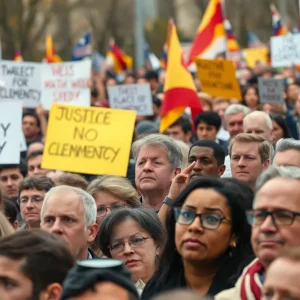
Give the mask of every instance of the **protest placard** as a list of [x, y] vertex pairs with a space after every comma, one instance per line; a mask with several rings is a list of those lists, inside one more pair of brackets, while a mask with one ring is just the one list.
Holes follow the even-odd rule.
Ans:
[[43, 65], [42, 88], [42, 100], [43, 107], [48, 111], [53, 103], [67, 104], [85, 106], [90, 106], [90, 90], [88, 85], [91, 69], [91, 60], [84, 60], [77, 62], [68, 62]]
[[292, 66], [293, 64], [297, 65], [300, 64], [300, 34], [288, 34], [283, 36], [273, 37], [271, 39], [271, 51], [272, 67], [285, 67]]
[[56, 169], [73, 172], [99, 175], [102, 174], [126, 176], [131, 145], [136, 115], [136, 111], [110, 109], [95, 107], [85, 107], [65, 105], [53, 104], [51, 109], [45, 146], [42, 164], [42, 168]]
[[196, 59], [197, 72], [200, 82], [202, 91], [207, 93], [215, 97], [233, 98], [241, 100], [241, 93], [240, 88], [235, 72], [235, 68], [233, 62], [229, 60], [214, 60], [200, 59]]
[[24, 62], [19, 62], [0, 60], [0, 79], [4, 82], [4, 86], [0, 87], [0, 100], [21, 100], [24, 108], [35, 108], [40, 103], [41, 97], [41, 79], [42, 65], [38, 63]]
[[283, 105], [284, 103], [283, 91], [284, 91], [283, 82], [284, 81], [271, 78], [267, 78], [259, 77], [258, 81], [259, 85], [259, 89], [260, 103], [269, 103], [279, 105]]
[[243, 50], [243, 55], [248, 67], [253, 68], [254, 68], [257, 62], [266, 63], [267, 63], [267, 59], [268, 49], [266, 48], [248, 48]]
[[11, 101], [0, 101], [0, 164], [19, 164], [20, 160], [20, 146], [21, 138], [22, 130], [21, 132], [22, 108], [22, 102], [10, 100]]
[[113, 108], [132, 110], [136, 111], [138, 116], [147, 116], [153, 115], [152, 98], [151, 92], [149, 84], [130, 84], [128, 85], [124, 85], [114, 86], [108, 87], [108, 91], [110, 107]]

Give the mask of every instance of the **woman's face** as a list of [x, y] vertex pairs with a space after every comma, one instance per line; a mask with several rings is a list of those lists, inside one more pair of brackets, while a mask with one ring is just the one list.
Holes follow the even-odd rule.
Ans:
[[282, 128], [280, 127], [276, 121], [272, 120], [273, 127], [272, 134], [272, 144], [275, 145], [279, 139], [283, 138], [284, 133]]
[[255, 89], [253, 88], [249, 88], [246, 93], [244, 97], [245, 102], [248, 107], [251, 108], [255, 108], [258, 104], [258, 96]]
[[126, 206], [128, 203], [124, 200], [115, 196], [109, 192], [101, 191], [102, 192], [97, 192], [94, 197], [95, 201], [96, 201], [97, 211], [97, 222], [99, 226], [102, 222], [105, 216], [111, 213], [111, 210], [115, 208], [119, 208], [121, 206]]
[[113, 228], [110, 240], [110, 246], [112, 258], [122, 260], [127, 268], [131, 271], [133, 281], [135, 282], [141, 279], [146, 283], [151, 278], [155, 271], [156, 265], [156, 258], [159, 254], [159, 250], [156, 245], [150, 234], [135, 221], [131, 219], [127, 219]]
[[[230, 245], [232, 246], [235, 241], [235, 237], [231, 234], [231, 222], [224, 219], [217, 229], [209, 229], [203, 228], [200, 222], [200, 218], [196, 217], [190, 225], [183, 225], [176, 221], [175, 232], [175, 242], [177, 250], [183, 259], [183, 261], [190, 262], [210, 262], [215, 260], [224, 254]], [[225, 197], [217, 192], [210, 189], [204, 189], [200, 188], [195, 190], [190, 193], [183, 204], [182, 209], [194, 212], [198, 214], [210, 214], [209, 220], [213, 220], [216, 218], [225, 217], [231, 221], [231, 213]]]

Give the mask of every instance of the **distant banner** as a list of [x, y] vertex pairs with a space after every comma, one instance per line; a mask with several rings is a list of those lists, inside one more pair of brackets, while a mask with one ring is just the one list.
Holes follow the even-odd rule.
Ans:
[[88, 83], [91, 73], [91, 60], [84, 60], [77, 62], [69, 62], [49, 64], [43, 64], [42, 89], [42, 104], [46, 110], [50, 110], [52, 103], [86, 106], [90, 106], [90, 91]]
[[284, 89], [283, 82], [284, 81], [271, 78], [267, 78], [259, 77], [258, 81], [259, 85], [259, 89], [260, 101], [262, 103], [269, 103], [279, 105], [283, 105], [284, 103], [284, 94], [283, 96]]
[[109, 101], [110, 107], [113, 108], [132, 110], [136, 111], [138, 116], [149, 116], [153, 115], [152, 96], [149, 84], [132, 84], [128, 85], [120, 85], [116, 86], [108, 87]]
[[268, 56], [267, 58], [268, 50], [267, 48], [248, 48], [243, 50], [243, 56], [245, 60], [248, 67], [253, 68], [254, 68], [257, 63], [257, 62], [266, 63], [268, 62]]
[[241, 93], [239, 84], [235, 73], [235, 69], [233, 61], [227, 60], [214, 60], [200, 59], [196, 59], [197, 72], [200, 82], [202, 91], [209, 94], [214, 97], [222, 97], [230, 99], [233, 98], [241, 100]]
[[20, 153], [21, 145], [20, 143], [22, 138], [21, 134], [22, 106], [22, 102], [16, 101], [10, 100], [12, 101], [0, 101], [0, 164], [20, 164]]
[[300, 34], [288, 34], [283, 36], [273, 37], [271, 39], [271, 49], [272, 67], [288, 67], [294, 65], [300, 65]]
[[41, 81], [42, 65], [39, 63], [24, 62], [4, 61], [0, 61], [0, 79], [4, 82], [4, 87], [0, 87], [0, 100], [21, 100], [24, 108], [35, 108], [40, 103], [41, 97]]
[[135, 111], [118, 110], [95, 107], [88, 107], [72, 106], [53, 104], [51, 108], [47, 134], [42, 163], [42, 168], [57, 169], [72, 172], [100, 175], [101, 174], [126, 176], [136, 115]]

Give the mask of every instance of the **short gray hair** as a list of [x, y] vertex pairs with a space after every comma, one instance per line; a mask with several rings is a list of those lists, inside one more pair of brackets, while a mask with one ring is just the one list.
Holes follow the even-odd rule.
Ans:
[[274, 178], [280, 177], [281, 178], [300, 179], [300, 168], [293, 166], [271, 166], [261, 174], [258, 178], [256, 184], [256, 191], [257, 191], [266, 183], [270, 180]]
[[265, 121], [267, 126], [270, 130], [273, 129], [273, 125], [272, 120], [269, 115], [265, 112], [261, 111], [253, 111], [244, 118], [244, 123], [247, 119], [251, 119], [256, 120], [258, 118], [262, 117]]
[[276, 144], [276, 153], [279, 152], [283, 152], [289, 150], [295, 150], [300, 152], [300, 141], [289, 138], [290, 139], [280, 139]]
[[[74, 192], [82, 202], [84, 209], [84, 214], [86, 227], [88, 227], [94, 223], [96, 222], [97, 210], [96, 203], [94, 199], [90, 194], [83, 190], [82, 189], [70, 186], [63, 185], [61, 186], [53, 187], [50, 191], [46, 193], [43, 203], [41, 211], [41, 220], [44, 213], [46, 204], [51, 196], [59, 194], [63, 194], [71, 192]], [[62, 199], [63, 202], [63, 196], [61, 199]]]
[[180, 148], [173, 139], [165, 135], [161, 134], [151, 134], [141, 138], [134, 142], [132, 146], [132, 150], [133, 156], [136, 162], [140, 149], [145, 146], [153, 146], [153, 145], [162, 147], [163, 148], [167, 151], [168, 155], [168, 160], [172, 167], [174, 169], [178, 167], [180, 168], [182, 164], [183, 159], [183, 155]]
[[225, 114], [225, 121], [227, 121], [228, 116], [231, 115], [235, 115], [239, 113], [244, 113], [245, 116], [252, 112], [251, 111], [248, 107], [244, 106], [246, 105], [238, 104], [232, 104], [226, 109]]

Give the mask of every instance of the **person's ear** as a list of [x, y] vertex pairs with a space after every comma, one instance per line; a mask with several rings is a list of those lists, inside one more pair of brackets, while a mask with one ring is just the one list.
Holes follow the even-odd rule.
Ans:
[[48, 285], [45, 291], [42, 291], [39, 298], [41, 300], [59, 300], [62, 292], [62, 286], [58, 283], [52, 283]]
[[224, 173], [226, 169], [226, 167], [223, 163], [223, 165], [219, 166], [218, 171], [218, 177], [221, 177]]
[[264, 161], [263, 164], [263, 170], [265, 170], [269, 167], [270, 163], [270, 159], [268, 159]]
[[99, 227], [97, 223], [93, 223], [93, 224], [89, 226], [89, 231], [88, 238], [87, 242], [88, 240], [88, 243], [92, 243], [95, 239], [97, 235]]
[[175, 168], [174, 175], [174, 177], [179, 174], [181, 173], [181, 169], [182, 168], [179, 167]]
[[192, 137], [192, 131], [190, 131], [185, 134], [186, 139], [186, 143], [190, 143], [190, 141]]
[[17, 220], [15, 221], [14, 221], [12, 225], [15, 230], [17, 230], [19, 226], [19, 222]]

